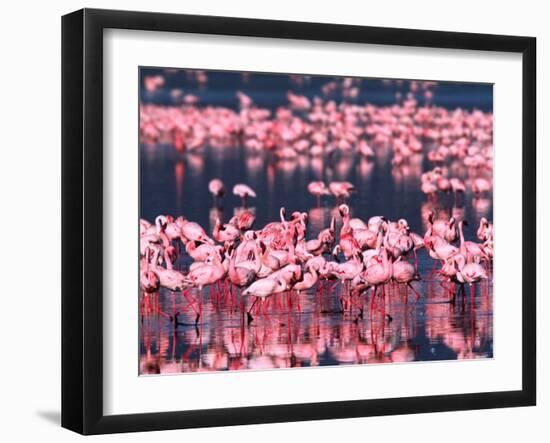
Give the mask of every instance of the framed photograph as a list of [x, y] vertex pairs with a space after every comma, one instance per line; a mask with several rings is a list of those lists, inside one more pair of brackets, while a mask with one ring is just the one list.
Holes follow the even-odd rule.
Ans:
[[93, 434], [536, 405], [535, 281], [536, 234], [535, 75], [536, 43], [535, 38], [217, 17], [83, 9], [62, 17], [62, 199], [62, 426], [83, 434]]

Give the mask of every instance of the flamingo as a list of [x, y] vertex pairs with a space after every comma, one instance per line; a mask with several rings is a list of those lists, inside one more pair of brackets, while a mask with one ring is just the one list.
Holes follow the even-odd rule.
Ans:
[[418, 292], [411, 284], [412, 281], [417, 281], [421, 279], [420, 276], [413, 265], [407, 261], [403, 260], [399, 256], [399, 259], [393, 263], [393, 272], [392, 277], [397, 283], [404, 284], [409, 288], [411, 288], [416, 295], [418, 300], [420, 298], [420, 294]]
[[482, 241], [487, 241], [493, 238], [493, 225], [484, 217], [483, 216], [480, 220], [479, 226], [477, 232], [477, 238]]
[[428, 215], [428, 221], [431, 227], [432, 233], [444, 239], [450, 243], [456, 241], [457, 237], [456, 224], [456, 220], [452, 216], [448, 221], [443, 219], [434, 219], [434, 214], [431, 210]]
[[320, 206], [320, 202], [321, 196], [326, 195], [330, 195], [329, 189], [326, 186], [324, 182], [320, 181], [313, 181], [308, 184], [307, 189], [309, 193], [316, 197], [317, 201], [317, 206]]
[[387, 252], [385, 248], [382, 248], [380, 255], [381, 261], [371, 265], [372, 266], [367, 267], [363, 274], [363, 278], [370, 288], [372, 286], [371, 304], [371, 308], [378, 289], [386, 284], [392, 278], [393, 268], [391, 260], [389, 260]]
[[233, 244], [240, 236], [240, 230], [231, 223], [222, 225], [220, 219], [218, 218], [214, 227], [212, 235], [215, 240], [221, 243], [229, 244]]
[[249, 197], [256, 198], [256, 194], [252, 188], [245, 184], [236, 184], [233, 188], [233, 194], [241, 198], [242, 202], [242, 207], [246, 207], [247, 200]]
[[459, 253], [459, 248], [450, 244], [444, 239], [438, 236], [434, 235], [430, 235], [424, 239], [425, 246], [429, 251], [432, 257], [443, 262], [447, 260], [453, 256]]
[[152, 264], [152, 269], [157, 275], [161, 286], [173, 292], [182, 291], [190, 286], [186, 283], [186, 277], [184, 273], [173, 269], [173, 262], [175, 258], [175, 248], [172, 246], [168, 246], [164, 252], [164, 259], [166, 266], [166, 268], [156, 265], [158, 258], [158, 251], [155, 249]]
[[478, 197], [485, 193], [487, 193], [491, 191], [492, 187], [491, 183], [488, 179], [480, 177], [474, 180], [471, 186], [472, 192], [474, 196]]
[[218, 247], [208, 243], [201, 243], [197, 241], [189, 241], [186, 245], [186, 251], [189, 256], [194, 260], [200, 262], [204, 262], [212, 258], [214, 255], [219, 253]]
[[232, 284], [233, 284], [240, 288], [248, 286], [252, 284], [256, 278], [257, 273], [261, 267], [261, 262], [259, 253], [256, 253], [254, 261], [250, 264], [245, 261], [236, 264], [236, 259], [237, 255], [235, 250], [231, 256], [229, 264], [228, 276]]
[[338, 207], [341, 216], [343, 220], [343, 225], [340, 232], [340, 237], [339, 248], [346, 258], [347, 259], [351, 258], [354, 254], [360, 250], [360, 247], [353, 234], [353, 230], [349, 224], [350, 217], [349, 216], [349, 206], [343, 204]]
[[247, 296], [251, 295], [255, 297], [254, 301], [247, 312], [248, 323], [252, 323], [253, 319], [251, 311], [256, 303], [259, 299], [263, 300], [267, 297], [274, 294], [284, 292], [287, 288], [287, 284], [282, 279], [264, 278], [256, 281], [243, 291], [242, 295]]
[[313, 262], [310, 262], [310, 264], [306, 266], [306, 270], [303, 274], [302, 280], [294, 284], [293, 289], [294, 290], [298, 291], [299, 295], [301, 291], [304, 291], [313, 288], [318, 281], [319, 276], [317, 271], [318, 271], [317, 265]]
[[352, 191], [356, 190], [355, 189], [352, 183], [348, 182], [340, 182], [334, 181], [329, 184], [329, 192], [336, 198], [337, 202], [347, 199], [350, 197]]
[[148, 293], [152, 293], [157, 292], [160, 286], [160, 281], [157, 274], [154, 271], [150, 270], [151, 249], [147, 249], [145, 256], [142, 260], [140, 264], [140, 288], [143, 292]]
[[[195, 287], [198, 291], [197, 297], [200, 301], [202, 298], [202, 290], [204, 286], [211, 285], [221, 280], [226, 275], [226, 270], [218, 254], [212, 258], [212, 263], [205, 263], [193, 269], [190, 269], [189, 273], [185, 276], [184, 280], [188, 287]], [[196, 316], [195, 324], [197, 324], [201, 316], [201, 307], [199, 307], [199, 311]], [[202, 302], [198, 305], [202, 307]]]
[[468, 226], [467, 220], [461, 220], [459, 223], [460, 249], [460, 253], [466, 258], [473, 257], [480, 259], [484, 259], [489, 261], [489, 258], [485, 252], [482, 244], [470, 241], [464, 241], [463, 226]]
[[214, 201], [214, 205], [218, 205], [218, 200], [222, 198], [224, 196], [225, 192], [225, 188], [223, 183], [220, 179], [216, 178], [214, 178], [209, 182], [208, 187], [209, 191], [213, 196]]
[[230, 219], [229, 223], [235, 226], [242, 231], [246, 231], [251, 229], [256, 219], [256, 217], [253, 212], [249, 211], [250, 210], [245, 210], [234, 216]]
[[176, 224], [180, 225], [181, 233], [188, 241], [196, 241], [204, 243], [214, 244], [213, 240], [208, 236], [203, 228], [197, 223], [186, 220], [182, 217], [178, 217], [176, 220]]
[[456, 274], [456, 278], [460, 283], [464, 284], [468, 284], [470, 288], [470, 294], [472, 301], [475, 299], [475, 284], [480, 281], [488, 278], [487, 272], [479, 263], [469, 260], [466, 263], [463, 256], [459, 256], [455, 262]]

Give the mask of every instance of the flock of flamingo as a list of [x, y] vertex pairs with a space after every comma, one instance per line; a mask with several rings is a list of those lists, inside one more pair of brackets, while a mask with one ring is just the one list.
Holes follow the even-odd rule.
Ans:
[[[493, 225], [485, 218], [481, 219], [477, 232], [479, 242], [465, 241], [463, 231], [466, 220], [435, 219], [432, 211], [428, 217], [429, 228], [422, 236], [411, 231], [406, 219], [391, 221], [382, 216], [374, 216], [366, 220], [351, 217], [349, 205], [342, 203], [338, 207], [342, 227], [337, 233], [335, 217], [315, 238], [308, 238], [308, 216], [306, 212], [293, 212], [288, 219], [284, 206], [280, 210], [280, 219], [255, 230], [253, 226], [256, 218], [253, 212], [245, 209], [224, 224], [218, 218], [210, 236], [200, 225], [181, 216], [159, 215], [153, 224], [144, 219], [140, 219], [140, 245], [141, 261], [140, 288], [145, 293], [155, 293], [162, 287], [171, 291], [175, 300], [176, 292], [183, 292], [187, 299], [190, 289], [197, 288], [198, 295], [193, 303], [197, 305], [204, 287], [214, 287], [225, 295], [228, 286], [240, 290], [242, 296], [253, 299], [247, 312], [248, 322], [254, 320], [251, 311], [259, 300], [264, 301], [274, 294], [292, 291], [298, 294], [329, 283], [331, 291], [339, 283], [344, 289], [339, 295], [342, 308], [346, 306], [345, 297], [350, 301], [370, 292], [370, 310], [376, 305], [376, 297], [384, 297], [385, 286], [391, 282], [407, 286], [419, 299], [420, 295], [411, 283], [421, 279], [417, 267], [417, 251], [424, 247], [434, 261], [434, 268], [440, 264], [438, 272], [448, 281], [449, 301], [454, 302], [457, 284], [462, 292], [465, 284], [469, 285], [472, 295], [476, 283], [488, 278], [493, 256]], [[232, 192], [241, 198], [244, 206], [247, 199], [257, 195], [247, 184], [236, 184]], [[328, 188], [340, 200], [350, 191], [349, 183], [332, 183]], [[213, 179], [208, 187], [216, 200], [223, 196], [225, 188], [220, 179]], [[187, 254], [192, 261], [187, 272], [174, 269], [173, 264], [181, 254]], [[318, 188], [326, 189], [318, 182], [311, 182], [307, 188], [315, 195], [319, 195]], [[362, 317], [364, 310], [361, 306], [357, 317]], [[197, 310], [196, 323], [200, 321], [200, 310]], [[177, 311], [171, 319], [177, 323]]]
[[[251, 199], [262, 199], [250, 185], [238, 183], [228, 189], [220, 178], [212, 178], [208, 184], [215, 208], [220, 208], [230, 193], [240, 200], [241, 206], [229, 220], [223, 220], [218, 210], [210, 229], [181, 215], [160, 214], [153, 220], [139, 219], [141, 314], [156, 313], [175, 325], [186, 325], [181, 319], [183, 310], [194, 312], [194, 326], [203, 325], [203, 293], [218, 303], [227, 301], [245, 318], [248, 325], [256, 324], [271, 311], [279, 309], [300, 313], [305, 294], [317, 298], [319, 306], [328, 306], [322, 313], [330, 315], [348, 315], [355, 325], [367, 316], [379, 315], [388, 325], [394, 320], [385, 300], [397, 293], [406, 305], [411, 290], [417, 300], [422, 297], [415, 283], [437, 276], [449, 306], [454, 306], [458, 297], [466, 303], [465, 285], [469, 288], [470, 304], [475, 303], [477, 285], [491, 279], [494, 244], [494, 224], [482, 216], [478, 226], [470, 227], [464, 217], [441, 214], [431, 208], [423, 216], [424, 232], [413, 232], [405, 218], [391, 220], [379, 213], [364, 219], [354, 216], [350, 197], [361, 190], [347, 180], [314, 180], [302, 192], [310, 192], [320, 208], [328, 198], [335, 207], [327, 224], [320, 229], [310, 229], [308, 212], [279, 209], [279, 218], [257, 227], [254, 208], [249, 208]], [[418, 189], [432, 206], [449, 197], [459, 207], [467, 197], [474, 202], [492, 196], [492, 113], [475, 110], [451, 110], [433, 105], [435, 82], [410, 82], [408, 94], [396, 94], [396, 103], [388, 106], [359, 104], [360, 80], [348, 78], [327, 83], [322, 89], [322, 97], [309, 98], [289, 91], [286, 96], [287, 104], [273, 110], [256, 105], [251, 97], [241, 92], [236, 93], [237, 109], [218, 106], [199, 106], [200, 98], [176, 88], [171, 91], [175, 106], [140, 104], [140, 141], [150, 145], [168, 144], [188, 156], [199, 156], [206, 147], [221, 149], [242, 148], [249, 156], [266, 155], [282, 165], [306, 157], [312, 160], [359, 156], [363, 161], [370, 162], [389, 156], [392, 167], [418, 174]], [[151, 94], [164, 84], [162, 75], [145, 77], [145, 89]], [[419, 254], [434, 261], [432, 270], [422, 275], [419, 269]], [[158, 299], [161, 290], [171, 297], [172, 310], [164, 309]], [[207, 73], [196, 72], [196, 81], [202, 85], [208, 82]], [[475, 240], [465, 241], [464, 230], [475, 229]], [[424, 105], [419, 104], [418, 93], [424, 98]]]

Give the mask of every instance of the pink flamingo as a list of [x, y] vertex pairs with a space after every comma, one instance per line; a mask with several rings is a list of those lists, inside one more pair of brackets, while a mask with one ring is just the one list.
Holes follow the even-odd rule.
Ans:
[[256, 253], [255, 259], [249, 267], [247, 262], [240, 262], [237, 266], [236, 261], [237, 254], [235, 250], [231, 256], [228, 273], [228, 276], [232, 284], [240, 288], [251, 285], [256, 278], [257, 273], [261, 267], [260, 255]]
[[247, 312], [248, 323], [252, 323], [253, 319], [251, 311], [259, 299], [263, 300], [269, 296], [275, 294], [285, 292], [288, 288], [287, 283], [280, 279], [268, 278], [263, 278], [252, 283], [248, 288], [243, 291], [242, 295], [247, 296], [251, 295], [255, 297], [254, 301]]
[[340, 249], [344, 254], [347, 259], [351, 258], [356, 252], [360, 251], [360, 247], [353, 234], [353, 230], [349, 224], [350, 217], [349, 216], [349, 208], [346, 204], [339, 205], [339, 211], [341, 216], [343, 220], [343, 225], [340, 232], [340, 240], [339, 245]]
[[411, 288], [416, 295], [418, 300], [420, 297], [420, 295], [416, 289], [412, 286], [411, 282], [420, 280], [420, 276], [413, 265], [407, 261], [403, 260], [399, 256], [399, 259], [393, 263], [393, 273], [392, 277], [397, 283], [404, 284], [409, 288]]
[[213, 238], [217, 241], [221, 243], [229, 244], [233, 244], [240, 236], [240, 230], [232, 224], [224, 224], [223, 226], [219, 218], [216, 221], [215, 226], [213, 230]]
[[324, 182], [320, 181], [313, 181], [308, 184], [307, 189], [309, 193], [316, 197], [317, 201], [317, 206], [320, 206], [320, 202], [321, 196], [326, 195], [330, 195], [330, 193]]
[[175, 292], [184, 290], [189, 287], [186, 281], [186, 276], [181, 272], [173, 269], [173, 263], [177, 257], [174, 246], [168, 246], [164, 251], [164, 260], [167, 268], [157, 265], [159, 250], [154, 250], [153, 259], [151, 265], [152, 270], [156, 275], [158, 277], [159, 285], [167, 289], [172, 293], [173, 316], [169, 318], [177, 324], [177, 318], [178, 314], [176, 310], [176, 297]]
[[457, 272], [456, 277], [459, 282], [463, 284], [468, 284], [470, 287], [470, 294], [472, 301], [475, 300], [475, 283], [488, 278], [486, 270], [478, 263], [469, 260], [464, 264], [464, 256], [459, 256], [455, 261], [455, 265]]
[[451, 178], [450, 181], [451, 186], [452, 190], [455, 194], [455, 196], [458, 194], [464, 194], [466, 191], [466, 187], [463, 181], [457, 178]]
[[484, 217], [483, 216], [480, 220], [479, 226], [477, 232], [477, 238], [482, 241], [487, 241], [493, 238], [493, 225]]
[[203, 262], [208, 260], [212, 258], [215, 254], [219, 254], [218, 247], [208, 243], [201, 243], [197, 241], [189, 241], [186, 245], [186, 252], [192, 259], [196, 261]]
[[294, 284], [293, 289], [297, 291], [299, 295], [301, 291], [305, 291], [313, 288], [318, 281], [318, 270], [317, 266], [314, 261], [309, 264], [310, 265], [306, 265], [306, 270], [303, 274], [302, 280]]
[[336, 198], [337, 202], [350, 198], [351, 192], [355, 190], [354, 185], [349, 182], [340, 182], [334, 181], [329, 184], [329, 192]]
[[425, 237], [424, 241], [425, 247], [429, 250], [431, 257], [443, 262], [447, 260], [458, 253], [459, 253], [459, 248], [450, 244], [444, 239], [438, 236], [434, 235], [430, 235]]
[[202, 243], [206, 243], [213, 244], [213, 240], [208, 236], [203, 228], [197, 223], [186, 220], [182, 217], [178, 217], [178, 219], [176, 219], [176, 223], [180, 226], [182, 235], [189, 241], [197, 241]]
[[367, 267], [363, 274], [363, 279], [372, 287], [371, 304], [371, 309], [372, 307], [377, 290], [381, 287], [383, 288], [385, 284], [389, 282], [392, 277], [393, 272], [393, 268], [391, 260], [389, 260], [387, 252], [385, 248], [383, 248], [380, 254], [381, 260], [380, 262]]
[[157, 292], [160, 286], [160, 281], [157, 274], [151, 270], [150, 271], [151, 249], [147, 249], [145, 256], [141, 261], [140, 266], [140, 288], [143, 292], [148, 293], [152, 293]]
[[208, 186], [209, 192], [213, 195], [214, 203], [216, 206], [218, 204], [218, 200], [222, 198], [224, 196], [225, 192], [225, 188], [223, 183], [220, 179], [216, 178], [210, 181]]
[[460, 249], [460, 253], [466, 258], [473, 257], [489, 261], [489, 258], [486, 254], [484, 250], [483, 245], [475, 242], [469, 241], [464, 241], [463, 226], [468, 226], [467, 220], [461, 220], [459, 223]]
[[257, 217], [249, 210], [245, 210], [234, 216], [230, 219], [229, 223], [232, 224], [242, 231], [246, 231], [251, 229]]
[[457, 240], [456, 220], [452, 217], [448, 220], [438, 219], [434, 219], [434, 214], [431, 210], [428, 216], [428, 221], [431, 226], [432, 234], [440, 237], [451, 243]]
[[212, 263], [205, 263], [189, 271], [189, 272], [185, 277], [185, 283], [189, 286], [197, 287], [198, 292], [197, 297], [199, 301], [199, 313], [198, 311], [195, 321], [195, 325], [201, 317], [202, 307], [202, 290], [204, 286], [212, 285], [224, 278], [226, 271], [218, 254], [212, 258]]
[[474, 180], [471, 186], [472, 192], [474, 196], [478, 197], [483, 194], [491, 191], [492, 187], [491, 183], [488, 179], [479, 177]]
[[233, 194], [241, 198], [242, 202], [242, 207], [246, 207], [247, 199], [251, 197], [256, 199], [256, 194], [252, 188], [245, 184], [236, 184], [233, 188]]

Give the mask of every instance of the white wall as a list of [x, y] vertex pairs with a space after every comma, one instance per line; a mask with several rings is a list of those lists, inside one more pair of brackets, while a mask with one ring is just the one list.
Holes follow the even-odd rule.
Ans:
[[[0, 433], [5, 441], [69, 441], [80, 437], [59, 427], [60, 391], [60, 16], [82, 6], [327, 22], [537, 36], [538, 42], [538, 145], [542, 152], [543, 121], [549, 122], [550, 89], [543, 89], [542, 78], [550, 75], [550, 36], [544, 2], [534, 1], [484, 3], [478, 0], [456, 2], [396, 0], [373, 3], [349, 0], [301, 2], [294, 0], [262, 2], [200, 0], [193, 2], [126, 0], [90, 1], [6, 2], [2, 5], [0, 91], [0, 231], [3, 235], [0, 241], [0, 396], [1, 418]], [[140, 441], [225, 440], [268, 441], [308, 439], [327, 442], [345, 438], [421, 441], [454, 441], [490, 439], [494, 441], [542, 441], [550, 435], [550, 387], [544, 376], [550, 370], [549, 353], [545, 341], [550, 340], [550, 329], [542, 313], [550, 306], [543, 296], [550, 286], [539, 278], [539, 407], [527, 408], [255, 426], [98, 437], [102, 441], [113, 439]], [[548, 221], [549, 204], [547, 198], [545, 207], [539, 206], [539, 226]], [[539, 171], [550, 171], [549, 155], [539, 157]], [[548, 235], [539, 236], [539, 251], [550, 245]], [[539, 193], [549, 194], [547, 179], [539, 181]], [[550, 264], [547, 258], [539, 267], [539, 276]], [[42, 260], [28, 261], [32, 253]]]

